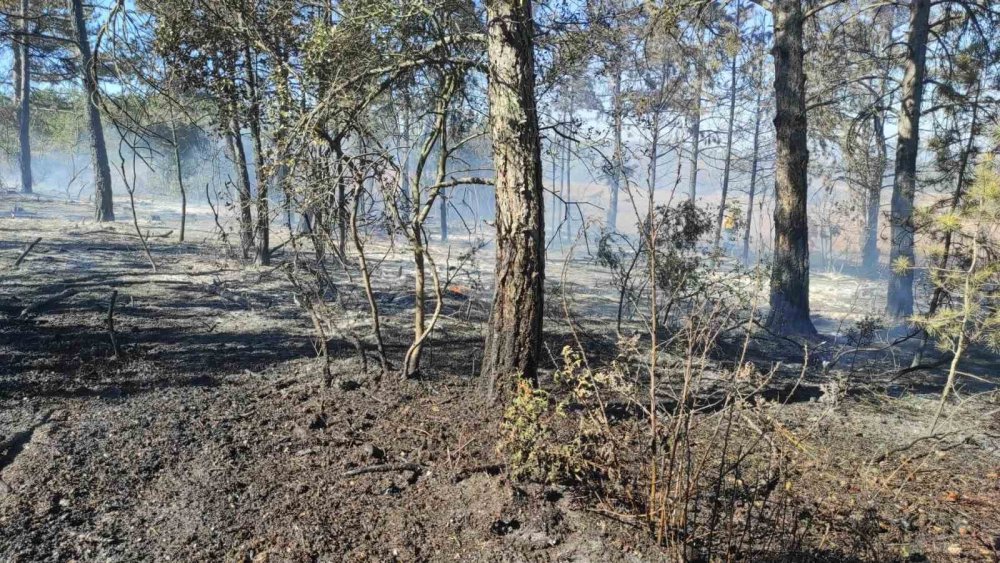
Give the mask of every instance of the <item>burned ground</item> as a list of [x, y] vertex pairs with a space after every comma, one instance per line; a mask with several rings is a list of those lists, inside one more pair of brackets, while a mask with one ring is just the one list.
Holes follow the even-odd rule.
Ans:
[[[208, 232], [183, 245], [165, 237], [149, 239], [158, 269], [154, 274], [128, 225], [103, 226], [38, 216], [0, 221], [0, 555], [12, 561], [125, 560], [566, 560], [617, 561], [669, 559], [639, 522], [596, 512], [585, 494], [571, 485], [514, 481], [495, 447], [501, 408], [487, 403], [478, 375], [479, 328], [488, 308], [488, 288], [464, 288], [448, 295], [448, 313], [429, 348], [419, 380], [379, 377], [369, 348], [369, 372], [364, 373], [354, 348], [346, 339], [332, 338], [332, 387], [325, 388], [309, 318], [296, 303], [280, 268], [243, 268], [226, 255]], [[999, 414], [996, 394], [980, 383], [952, 407], [942, 436], [923, 441], [940, 389], [940, 371], [878, 378], [894, 368], [891, 355], [857, 376], [843, 399], [820, 401], [838, 372], [812, 367], [800, 382], [802, 350], [761, 336], [748, 350], [757, 365], [782, 360], [774, 386], [761, 396], [780, 406], [781, 429], [796, 441], [798, 480], [789, 481], [790, 495], [816, 518], [797, 552], [774, 551], [774, 560], [946, 559], [995, 560], [1000, 549]], [[376, 283], [386, 320], [388, 354], [399, 361], [408, 344], [405, 259], [384, 262]], [[607, 321], [579, 322], [573, 335], [555, 306], [546, 345], [555, 368], [561, 348], [580, 339], [596, 361], [613, 359], [617, 343]], [[598, 268], [581, 262], [573, 285], [563, 289], [579, 319], [607, 309], [614, 297], [601, 294]], [[116, 357], [106, 322], [112, 291], [118, 291], [113, 321], [120, 352]], [[739, 338], [715, 354], [720, 365], [739, 351]], [[345, 290], [346, 307], [363, 310], [363, 295]], [[17, 269], [11, 267], [28, 242], [43, 238]], [[996, 382], [988, 361], [981, 360], [978, 375]], [[841, 281], [816, 285], [819, 291], [844, 291]], [[33, 308], [62, 293], [62, 299]]]

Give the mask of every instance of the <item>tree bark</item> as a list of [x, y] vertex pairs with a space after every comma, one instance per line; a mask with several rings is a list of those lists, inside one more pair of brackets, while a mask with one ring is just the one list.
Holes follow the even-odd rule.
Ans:
[[607, 228], [613, 232], [617, 232], [617, 219], [619, 203], [619, 194], [624, 178], [623, 120], [622, 73], [620, 62], [614, 61], [615, 66], [613, 82], [612, 101], [613, 106], [612, 110], [614, 145], [612, 160], [610, 203], [607, 218]]
[[95, 177], [95, 220], [99, 222], [114, 221], [112, 182], [100, 111], [100, 94], [96, 65], [91, 49], [86, 26], [86, 21], [82, 0], [69, 0], [69, 8], [73, 14], [76, 45], [79, 51], [82, 80], [87, 97], [87, 112], [92, 158], [92, 165]]
[[256, 250], [255, 261], [258, 265], [270, 265], [269, 227], [270, 223], [268, 184], [264, 164], [264, 153], [261, 128], [261, 115], [259, 93], [257, 86], [257, 74], [255, 66], [255, 59], [250, 49], [245, 49], [244, 53], [248, 91], [250, 99], [250, 113], [248, 121], [253, 153], [257, 192], [256, 197], [257, 221], [255, 233]]
[[701, 100], [703, 84], [703, 78], [699, 70], [697, 80], [697, 89], [693, 119], [691, 128], [692, 144], [692, 165], [689, 178], [689, 197], [692, 202], [695, 201], [697, 193], [697, 182], [699, 162], [701, 125]]
[[423, 238], [423, 232], [421, 228], [414, 228], [412, 235], [412, 248], [414, 264], [414, 304], [413, 313], [414, 341], [413, 352], [408, 356], [404, 371], [404, 377], [411, 377], [419, 373], [422, 354], [422, 343], [426, 328], [426, 281], [425, 258], [425, 244]]
[[888, 158], [888, 151], [884, 129], [884, 119], [880, 113], [876, 112], [872, 118], [873, 132], [875, 139], [878, 143], [878, 158], [876, 170], [871, 171], [868, 180], [868, 191], [866, 199], [866, 221], [862, 254], [862, 271], [871, 276], [877, 275], [879, 266], [878, 237], [878, 223], [881, 200], [881, 194], [885, 169]]
[[774, 121], [776, 130], [777, 150], [775, 188], [776, 202], [774, 217], [775, 238], [773, 264], [770, 283], [770, 310], [769, 324], [773, 330], [785, 334], [816, 334], [810, 316], [809, 291], [809, 261], [807, 203], [807, 178], [809, 155], [807, 145], [807, 126], [803, 36], [803, 16], [801, 0], [775, 0], [773, 9], [774, 29], [775, 92], [776, 114]]
[[742, 259], [745, 264], [749, 264], [749, 250], [753, 212], [753, 208], [756, 191], [756, 186], [759, 163], [759, 154], [761, 117], [763, 112], [761, 91], [758, 90], [756, 101], [756, 109], [753, 142], [750, 183], [749, 187], [746, 218], [746, 223], [744, 229]]
[[560, 179], [562, 176], [562, 171], [558, 169], [561, 162], [563, 150], [563, 146], [560, 140], [557, 138], [550, 142], [550, 150], [552, 154], [551, 182], [552, 197], [550, 198], [551, 204], [551, 216], [550, 227], [557, 229], [550, 235], [553, 240], [560, 235], [561, 223], [558, 219], [557, 213], [559, 198], [564, 191], [561, 182], [557, 185], [557, 171]]
[[382, 334], [380, 315], [377, 302], [372, 287], [371, 274], [358, 228], [358, 214], [360, 203], [360, 178], [356, 185], [357, 190], [354, 199], [350, 219], [352, 239], [357, 253], [359, 268], [361, 272], [367, 301], [369, 306], [369, 312], [372, 322], [372, 329], [382, 370], [382, 376], [388, 378], [390, 372], [390, 368]]
[[[571, 177], [572, 139], [565, 139], [562, 155], [561, 184], [561, 191], [564, 195], [564, 198], [562, 207], [564, 215], [565, 228], [564, 233], [564, 241], [569, 244], [573, 239], [572, 224], [572, 200]], [[564, 122], [571, 123], [574, 117], [573, 111], [565, 113]], [[570, 103], [571, 107], [574, 100], [571, 93]]]
[[[739, 50], [732, 55], [730, 63], [731, 78], [729, 102], [729, 115], [727, 131], [726, 151], [721, 198], [718, 214], [714, 240], [714, 245], [718, 247], [720, 240], [725, 216], [727, 199], [731, 173], [732, 151], [735, 122], [737, 79], [737, 69]], [[738, 0], [735, 6], [736, 11], [735, 22], [737, 40], [741, 31], [740, 26], [741, 4]]]
[[31, 77], [29, 29], [29, 0], [21, 0], [21, 16], [19, 24], [19, 35], [16, 43], [15, 80], [15, 94], [17, 106], [19, 163], [21, 177], [21, 192], [26, 193], [32, 193], [33, 180], [32, 175], [30, 136], [30, 115]]
[[540, 141], [534, 86], [534, 60], [532, 6], [531, 0], [487, 0], [487, 19], [489, 71], [488, 95], [496, 182], [496, 238], [495, 291], [483, 358], [482, 374], [489, 379], [491, 392], [498, 390], [505, 395], [512, 391], [518, 378], [537, 385], [537, 369], [541, 353], [544, 273], [544, 211]]
[[228, 121], [225, 146], [228, 158], [232, 162], [236, 176], [236, 186], [238, 197], [241, 250], [244, 259], [248, 259], [254, 247], [254, 232], [252, 212], [252, 199], [246, 155], [242, 140], [241, 126], [234, 113]]
[[173, 147], [173, 154], [175, 163], [177, 180], [181, 198], [181, 220], [179, 234], [179, 242], [184, 242], [185, 234], [187, 200], [185, 187], [183, 181], [182, 161], [181, 157], [179, 144], [176, 131], [176, 123], [172, 114], [171, 117], [171, 139]]
[[446, 194], [442, 193], [438, 195], [439, 201], [441, 241], [447, 243], [449, 234], [448, 229], [448, 208], [447, 210], [448, 203]]
[[891, 274], [887, 296], [887, 313], [894, 318], [900, 319], [912, 316], [914, 303], [913, 286], [915, 261], [914, 240], [913, 206], [916, 189], [916, 164], [919, 141], [919, 126], [925, 69], [927, 42], [929, 34], [930, 0], [910, 0], [910, 24], [907, 43], [907, 57], [901, 90], [902, 101], [899, 116], [895, 173], [890, 212], [891, 232], [890, 266]]
[[402, 205], [403, 209], [400, 214], [401, 218], [405, 222], [409, 220], [409, 214], [412, 206], [409, 200], [411, 165], [411, 141], [409, 131], [412, 111], [411, 108], [412, 103], [408, 92], [404, 92], [403, 99], [403, 122], [401, 125], [401, 137], [404, 148], [400, 157], [401, 161], [401, 186], [400, 190], [401, 200], [397, 205]]
[[347, 208], [346, 179], [345, 175], [346, 169], [344, 165], [345, 154], [340, 139], [332, 146], [336, 160], [337, 176], [335, 211], [333, 215], [336, 219], [338, 231], [337, 251], [342, 258], [347, 258], [346, 249], [347, 226], [349, 216]]

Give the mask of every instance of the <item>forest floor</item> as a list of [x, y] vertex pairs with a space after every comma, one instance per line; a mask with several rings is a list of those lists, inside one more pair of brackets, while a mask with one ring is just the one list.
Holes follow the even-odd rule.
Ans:
[[[139, 206], [142, 229], [156, 235], [148, 240], [158, 269], [153, 273], [124, 207], [113, 225], [90, 223], [88, 205], [8, 195], [0, 201], [0, 424], [0, 561], [204, 560], [318, 561], [629, 561], [670, 559], [642, 526], [597, 513], [573, 487], [514, 482], [495, 451], [499, 411], [486, 403], [476, 361], [490, 293], [474, 273], [457, 278], [446, 297], [444, 319], [428, 348], [419, 380], [380, 379], [364, 369], [352, 344], [341, 338], [330, 352], [334, 385], [325, 389], [309, 317], [296, 302], [278, 258], [273, 268], [242, 267], [227, 257], [212, 233], [213, 218], [198, 207], [189, 219], [189, 242], [177, 243], [175, 216], [149, 203]], [[795, 496], [817, 514], [819, 523], [800, 553], [774, 553], [772, 560], [998, 560], [1000, 549], [1000, 370], [996, 357], [978, 351], [965, 369], [970, 375], [934, 437], [926, 438], [943, 384], [941, 369], [898, 375], [911, 355], [898, 348], [858, 353], [870, 366], [834, 401], [822, 399], [837, 371], [810, 367], [801, 383], [802, 352], [777, 342], [753, 341], [748, 355], [759, 365], [776, 364], [775, 396], [780, 424], [806, 456], [811, 478], [797, 481]], [[560, 294], [570, 296], [589, 355], [614, 357], [613, 317], [614, 297], [600, 268], [577, 259]], [[878, 308], [879, 283], [839, 274], [817, 274], [811, 286], [823, 342]], [[408, 344], [407, 314], [413, 302], [403, 256], [384, 260], [374, 283], [384, 313], [389, 357], [401, 358]], [[545, 345], [555, 358], [573, 338], [553, 306]], [[344, 290], [347, 307], [365, 311], [361, 292]], [[556, 286], [564, 263], [552, 258], [549, 285]], [[42, 238], [15, 270], [14, 262], [35, 238]], [[114, 291], [115, 298], [113, 343], [107, 315]], [[22, 211], [10, 218], [15, 202]]]

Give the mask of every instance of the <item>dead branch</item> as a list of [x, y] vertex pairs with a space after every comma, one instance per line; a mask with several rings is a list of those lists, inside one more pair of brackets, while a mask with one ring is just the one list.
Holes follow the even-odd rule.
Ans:
[[[209, 184], [206, 182], [205, 190], [206, 200], [212, 212], [215, 225], [219, 232], [221, 238], [230, 256], [238, 256], [233, 250], [232, 246], [230, 245], [227, 233], [220, 222], [219, 213], [212, 201], [209, 191]], [[218, 199], [218, 194], [216, 191], [216, 196]]]
[[367, 261], [363, 244], [360, 238], [358, 227], [358, 213], [361, 195], [360, 191], [362, 185], [359, 180], [354, 195], [354, 203], [350, 217], [350, 224], [352, 239], [358, 254], [359, 267], [362, 274], [363, 285], [369, 306], [369, 310], [372, 323], [372, 332], [376, 342], [376, 346], [383, 377], [389, 378], [390, 368], [381, 330], [379, 311], [373, 292], [369, 267]]
[[12, 269], [18, 269], [20, 265], [25, 258], [31, 251], [42, 239], [41, 237], [38, 237], [26, 247], [24, 251], [20, 255], [14, 264]]
[[343, 477], [351, 477], [369, 473], [388, 472], [410, 471], [417, 472], [421, 471], [422, 467], [418, 464], [414, 463], [396, 463], [394, 464], [381, 464], [364, 467], [348, 471], [342, 474]]
[[[169, 238], [173, 234], [174, 230], [168, 230], [167, 232], [159, 234], [151, 234], [147, 228], [146, 234], [144, 238], [146, 239], [157, 238]], [[130, 236], [136, 236], [129, 233], [121, 233]]]
[[73, 296], [81, 291], [76, 288], [68, 288], [57, 294], [48, 297], [32, 304], [24, 308], [19, 315], [19, 319], [25, 319], [29, 317], [37, 315], [47, 308], [65, 299]]
[[904, 452], [912, 448], [918, 444], [925, 441], [939, 441], [945, 438], [962, 432], [964, 430], [958, 430], [954, 431], [944, 432], [921, 436], [904, 445], [892, 449], [888, 449], [883, 453], [870, 460], [870, 464], [876, 464], [880, 463], [893, 455]]

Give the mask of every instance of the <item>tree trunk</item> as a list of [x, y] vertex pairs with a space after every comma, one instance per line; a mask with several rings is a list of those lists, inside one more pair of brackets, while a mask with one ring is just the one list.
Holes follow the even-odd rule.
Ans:
[[801, 0], [775, 0], [773, 9], [774, 27], [775, 95], [776, 161], [774, 229], [775, 233], [774, 253], [770, 284], [770, 310], [769, 324], [773, 330], [785, 334], [816, 334], [810, 318], [809, 291], [809, 259], [807, 205], [807, 176], [809, 155], [807, 145], [807, 126], [803, 36], [803, 17]]
[[[733, 140], [735, 125], [736, 96], [737, 84], [737, 67], [739, 50], [738, 48], [731, 58], [731, 63], [730, 67], [731, 77], [729, 104], [729, 115], [727, 131], [726, 151], [720, 204], [718, 214], [714, 240], [714, 245], [718, 247], [720, 240], [725, 216], [731, 169]], [[736, 6], [735, 26], [738, 40], [740, 32], [741, 3], [737, 1]]]
[[902, 103], [899, 118], [895, 173], [890, 212], [891, 230], [890, 268], [891, 274], [887, 296], [887, 313], [895, 319], [912, 317], [914, 303], [913, 286], [915, 261], [914, 240], [913, 206], [916, 189], [916, 164], [919, 141], [919, 121], [923, 91], [927, 42], [929, 33], [930, 0], [910, 0], [910, 25], [907, 42], [908, 52], [901, 90]]
[[617, 219], [619, 203], [619, 195], [624, 179], [623, 119], [622, 78], [622, 72], [620, 63], [614, 62], [615, 67], [612, 96], [613, 110], [614, 152], [612, 158], [611, 184], [610, 203], [607, 218], [607, 228], [613, 232], [617, 232]]
[[182, 162], [179, 144], [176, 131], [176, 123], [171, 115], [171, 140], [173, 145], [173, 149], [178, 185], [181, 197], [181, 219], [179, 237], [179, 242], [184, 242], [186, 222], [186, 214], [187, 200], [185, 187], [183, 181]]
[[862, 252], [862, 270], [865, 275], [873, 277], [878, 274], [879, 254], [877, 245], [878, 239], [878, 218], [880, 206], [880, 190], [875, 190], [874, 186], [869, 185], [866, 200], [866, 220]]
[[270, 224], [268, 182], [265, 172], [261, 125], [261, 115], [259, 93], [257, 86], [257, 75], [253, 53], [246, 48], [244, 54], [245, 60], [248, 91], [250, 99], [250, 114], [248, 122], [251, 137], [257, 190], [256, 197], [257, 219], [255, 235], [256, 248], [255, 261], [258, 265], [269, 265], [270, 261], [269, 228]]
[[411, 149], [410, 145], [411, 141], [409, 132], [411, 116], [411, 102], [408, 93], [404, 93], [404, 107], [402, 129], [401, 135], [404, 151], [400, 158], [402, 162], [400, 171], [401, 177], [401, 186], [400, 190], [402, 210], [400, 216], [403, 222], [408, 222], [412, 205], [409, 199], [411, 166]]
[[346, 259], [346, 253], [347, 227], [348, 221], [354, 221], [349, 217], [357, 212], [347, 210], [346, 175], [347, 169], [343, 147], [343, 141], [341, 137], [328, 139], [328, 144], [334, 155], [334, 172], [336, 183], [335, 199], [330, 200], [332, 207], [330, 217], [337, 224], [338, 236], [336, 252], [342, 260]]
[[743, 244], [742, 259], [745, 264], [749, 264], [749, 250], [753, 212], [753, 208], [756, 190], [756, 185], [759, 163], [759, 154], [761, 117], [763, 112], [761, 96], [761, 91], [758, 90], [756, 102], [756, 108], [751, 166], [751, 172], [747, 206], [746, 221], [743, 240]]
[[867, 180], [868, 188], [866, 199], [866, 221], [862, 253], [862, 270], [869, 276], [876, 276], [879, 268], [878, 235], [878, 223], [881, 200], [881, 194], [888, 150], [884, 130], [884, 119], [877, 111], [873, 116], [873, 133], [878, 144], [878, 165]]
[[489, 378], [491, 391], [499, 389], [503, 395], [512, 391], [518, 378], [537, 385], [537, 369], [541, 353], [544, 273], [544, 211], [540, 141], [534, 86], [535, 82], [532, 7], [531, 0], [487, 0], [489, 77], [488, 92], [496, 187], [496, 238], [495, 291], [484, 351], [482, 374]]
[[227, 156], [233, 165], [236, 176], [236, 186], [238, 197], [241, 250], [244, 259], [248, 259], [254, 247], [254, 238], [252, 210], [252, 199], [247, 159], [242, 140], [241, 126], [235, 114], [228, 120], [228, 129], [226, 133], [226, 147]]
[[439, 196], [440, 223], [441, 237], [441, 242], [447, 242], [449, 234], [448, 229], [448, 211], [447, 207], [448, 205], [447, 196], [442, 192]]
[[703, 79], [699, 70], [697, 80], [697, 89], [693, 119], [691, 128], [692, 146], [692, 165], [689, 180], [689, 195], [690, 201], [694, 202], [697, 194], [697, 182], [699, 162], [701, 125], [701, 100], [703, 83]]
[[[564, 195], [563, 207], [565, 224], [564, 239], [566, 243], [572, 242], [573, 235], [572, 228], [572, 200], [571, 177], [572, 139], [566, 139], [562, 157], [561, 191]], [[568, 113], [565, 118], [565, 122], [572, 122], [573, 117], [573, 113]], [[571, 97], [570, 101], [572, 105], [573, 100]]]
[[20, 32], [16, 42], [15, 63], [15, 96], [17, 104], [19, 163], [21, 178], [21, 192], [26, 193], [32, 193], [33, 183], [31, 161], [30, 130], [31, 67], [30, 62], [29, 35], [29, 0], [21, 0]]
[[552, 195], [551, 200], [551, 217], [550, 224], [555, 230], [550, 237], [554, 239], [559, 236], [562, 224], [558, 219], [557, 213], [559, 198], [563, 192], [561, 181], [557, 186], [557, 170], [561, 179], [562, 175], [561, 170], [558, 170], [562, 155], [563, 147], [561, 142], [556, 138], [550, 145], [550, 149], [552, 153], [551, 184]]
[[338, 233], [338, 251], [341, 257], [346, 257], [346, 249], [347, 226], [348, 218], [347, 207], [346, 180], [343, 176], [344, 170], [343, 162], [344, 156], [342, 149], [338, 146], [336, 156], [338, 164], [338, 174], [336, 196], [336, 205], [335, 216], [337, 221]]
[[100, 111], [100, 93], [95, 62], [90, 46], [82, 0], [69, 0], [69, 8], [73, 14], [76, 44], [80, 54], [81, 74], [87, 98], [87, 112], [92, 158], [92, 165], [95, 177], [95, 220], [99, 222], [114, 221], [112, 182]]
[[[381, 329], [380, 315], [377, 302], [372, 288], [371, 275], [357, 223], [360, 200], [360, 194], [355, 193], [350, 220], [352, 238], [357, 255], [359, 267], [361, 273], [372, 324], [372, 332], [375, 339], [383, 377], [389, 377], [390, 368]], [[338, 160], [338, 168], [341, 167], [342, 160]], [[360, 180], [357, 185], [360, 186]]]
[[413, 352], [408, 355], [404, 376], [411, 377], [419, 372], [422, 353], [422, 342], [426, 328], [425, 314], [426, 304], [426, 292], [425, 249], [422, 229], [414, 228], [412, 235], [412, 247], [414, 266], [414, 316], [413, 323], [414, 329]]

